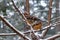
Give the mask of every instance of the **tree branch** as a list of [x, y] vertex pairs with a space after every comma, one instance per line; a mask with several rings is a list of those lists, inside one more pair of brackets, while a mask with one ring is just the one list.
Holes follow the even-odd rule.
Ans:
[[[60, 24], [60, 21], [59, 21], [57, 22], [56, 22], [47, 26], [46, 26], [43, 28], [39, 30], [32, 30], [35, 32], [42, 31], [46, 30], [46, 29], [51, 27], [54, 26], [54, 27], [59, 24]], [[27, 31], [23, 33], [26, 34], [32, 32], [31, 30]]]
[[[24, 38], [25, 40], [26, 36], [24, 36], [23, 34], [21, 34], [21, 32], [15, 28], [15, 27], [9, 23], [7, 20], [0, 16], [0, 18], [7, 26], [9, 26], [14, 32], [16, 32], [16, 33], [10, 34], [10, 35], [16, 35], [17, 32], [17, 35], [18, 35]], [[7, 35], [7, 36], [9, 35], [8, 33], [7, 34], [2, 34], [3, 36], [6, 36]], [[52, 24], [54, 26], [57, 25], [58, 22], [56, 22], [54, 25]], [[49, 27], [49, 26], [46, 26], [46, 27]], [[50, 38], [47, 38], [47, 39], [50, 39]], [[52, 26], [50, 25], [50, 26]], [[27, 38], [27, 39], [29, 39]], [[56, 37], [57, 38], [57, 37]]]
[[46, 38], [46, 40], [55, 40], [55, 39], [60, 37], [60, 34], [54, 34], [56, 35]]
[[25, 4], [26, 2], [26, 8], [25, 6], [26, 11], [30, 14], [30, 10], [29, 7], [30, 9], [29, 4], [29, 0], [26, 0]]
[[[50, 25], [51, 16], [52, 10], [52, 1], [54, 0], [50, 0], [49, 7], [48, 18], [48, 25]], [[42, 37], [44, 38], [48, 31], [50, 27], [48, 28], [42, 33]]]
[[15, 33], [0, 33], [0, 36], [14, 36], [18, 34]]
[[15, 5], [13, 0], [11, 0], [13, 4], [14, 7], [23, 18], [27, 24], [27, 25], [31, 27], [32, 30], [32, 26], [28, 23], [27, 19], [20, 11], [16, 6], [17, 5]]
[[11, 0], [13, 4], [14, 7], [23, 18], [28, 26], [29, 26], [33, 34], [35, 35], [32, 27], [28, 22], [26, 17], [24, 16], [16, 6], [17, 5], [15, 5], [13, 0]]
[[0, 15], [0, 19], [10, 28], [15, 32], [18, 34], [16, 35], [18, 35], [24, 39], [29, 40], [23, 33], [18, 30], [11, 24], [5, 19], [1, 16]]

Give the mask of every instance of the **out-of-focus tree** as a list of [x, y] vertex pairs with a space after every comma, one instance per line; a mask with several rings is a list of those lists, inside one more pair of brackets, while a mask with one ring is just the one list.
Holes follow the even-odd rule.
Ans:
[[[21, 30], [24, 28], [24, 22], [22, 21], [22, 17], [21, 17], [13, 6], [11, 0], [0, 0], [0, 15], [2, 15], [12, 24], [18, 29]], [[30, 14], [30, 15], [35, 16], [42, 20], [43, 22], [43, 24], [44, 28], [47, 24], [48, 13], [49, 7], [49, 2], [51, 1], [47, 0], [29, 0], [29, 4], [30, 10], [29, 8]], [[25, 6], [26, 2], [25, 4], [26, 0], [14, 0], [15, 5], [16, 5], [21, 12], [24, 13], [25, 9], [24, 10]], [[51, 20], [51, 24], [56, 22], [56, 21], [52, 19], [56, 18], [56, 13], [57, 14], [59, 14], [55, 11], [59, 9], [56, 9], [56, 4], [57, 0], [53, 0], [53, 1], [52, 5], [53, 3], [52, 9]], [[49, 34], [51, 35], [52, 33], [54, 36], [55, 32], [55, 28], [53, 27], [51, 27], [48, 33]], [[11, 30], [7, 27], [3, 29], [5, 30], [5, 32], [12, 32], [12, 30]], [[3, 22], [0, 23], [4, 25], [0, 25], [1, 26], [5, 25], [5, 26], [7, 25], [3, 24]], [[60, 15], [57, 16], [58, 17]], [[51, 30], [52, 28], [52, 32]], [[1, 30], [2, 30], [2, 29], [1, 28]], [[7, 30], [8, 30], [9, 31], [7, 31]]]

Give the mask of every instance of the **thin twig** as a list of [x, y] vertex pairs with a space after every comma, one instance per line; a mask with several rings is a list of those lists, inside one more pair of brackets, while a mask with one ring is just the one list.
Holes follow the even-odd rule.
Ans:
[[46, 38], [46, 40], [55, 40], [55, 39], [60, 37], [60, 34], [56, 34], [50, 37]]
[[[50, 25], [51, 16], [52, 10], [51, 6], [52, 8], [52, 1], [54, 0], [50, 0], [49, 7], [48, 19], [48, 25]], [[48, 27], [46, 30], [42, 32], [42, 37], [44, 38], [47, 33], [49, 29]]]
[[14, 33], [0, 33], [0, 36], [16, 36], [18, 34]]
[[29, 4], [29, 0], [26, 0], [25, 4], [26, 2], [26, 8], [25, 6], [26, 11], [30, 14], [30, 9]]
[[[42, 31], [46, 30], [46, 29], [51, 27], [54, 26], [54, 27], [59, 24], [60, 24], [60, 21], [59, 21], [57, 22], [56, 22], [47, 26], [46, 26], [43, 28], [39, 30], [32, 30], [35, 32]], [[26, 34], [31, 32], [33, 31], [29, 30], [25, 32], [23, 33]]]

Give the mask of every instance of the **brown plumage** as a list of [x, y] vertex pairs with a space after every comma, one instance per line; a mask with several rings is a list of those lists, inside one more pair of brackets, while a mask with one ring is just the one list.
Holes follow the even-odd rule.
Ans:
[[42, 24], [41, 20], [36, 17], [30, 15], [26, 12], [25, 11], [24, 15], [27, 19], [28, 23], [33, 24], [35, 21], [38, 22], [31, 27], [35, 30], [37, 30], [41, 29], [42, 25]]

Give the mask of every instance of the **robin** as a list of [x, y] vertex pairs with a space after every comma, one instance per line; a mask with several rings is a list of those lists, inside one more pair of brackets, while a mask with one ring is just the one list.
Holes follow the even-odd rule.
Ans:
[[[24, 16], [26, 17], [29, 24], [31, 24], [33, 29], [36, 30], [40, 30], [42, 26], [42, 21], [36, 17], [34, 16], [29, 15], [29, 13], [28, 12], [24, 12]], [[35, 24], [35, 22], [36, 22], [36, 23]], [[33, 25], [32, 26], [32, 24], [33, 24]]]

